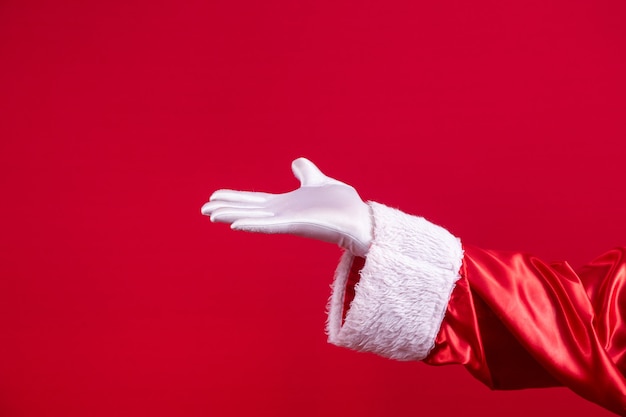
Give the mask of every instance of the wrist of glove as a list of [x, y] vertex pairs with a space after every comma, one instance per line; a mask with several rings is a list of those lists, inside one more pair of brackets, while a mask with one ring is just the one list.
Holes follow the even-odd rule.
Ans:
[[303, 157], [292, 162], [292, 171], [301, 184], [298, 189], [282, 194], [228, 190], [219, 190], [212, 194], [208, 203], [204, 204], [201, 210], [202, 214], [209, 216], [213, 222], [230, 223], [232, 229], [253, 232], [291, 234], [337, 244], [358, 256], [366, 256], [372, 241], [372, 220], [370, 208], [360, 197], [354, 188], [342, 182], [324, 175], [313, 163]]

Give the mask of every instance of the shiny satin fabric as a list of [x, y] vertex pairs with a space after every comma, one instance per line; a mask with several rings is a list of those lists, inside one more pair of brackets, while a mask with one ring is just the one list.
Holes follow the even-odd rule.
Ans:
[[465, 254], [460, 278], [453, 292], [435, 346], [424, 362], [434, 365], [462, 364], [477, 378], [493, 389], [516, 389], [536, 387], [565, 386], [585, 398], [621, 415], [626, 415], [626, 248], [611, 250], [587, 265], [575, 271], [565, 262], [548, 264], [533, 256], [524, 253], [491, 251], [464, 245]]

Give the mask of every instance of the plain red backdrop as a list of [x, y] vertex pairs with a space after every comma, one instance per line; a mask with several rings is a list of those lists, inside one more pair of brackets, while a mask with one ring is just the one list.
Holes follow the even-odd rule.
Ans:
[[422, 2], [406, 1], [53, 1], [3, 0], [0, 9], [0, 416], [256, 416], [573, 415], [606, 416], [607, 412], [563, 389], [491, 392], [460, 367], [429, 367], [420, 363], [400, 363], [336, 348], [324, 340], [325, 303], [340, 250], [330, 245], [288, 237], [236, 233], [201, 216], [199, 210], [212, 191], [223, 187], [281, 192], [297, 187], [288, 168], [293, 157], [308, 156], [330, 175], [354, 185], [363, 196], [439, 222], [468, 243], [498, 249], [516, 249], [579, 265], [614, 246], [626, 244], [625, 140], [626, 128], [626, 3], [619, 1]]

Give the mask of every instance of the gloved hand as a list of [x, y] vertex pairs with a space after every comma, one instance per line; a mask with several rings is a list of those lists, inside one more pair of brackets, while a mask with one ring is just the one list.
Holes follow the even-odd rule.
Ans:
[[311, 162], [303, 157], [292, 162], [292, 171], [301, 184], [300, 188], [283, 194], [276, 194], [228, 190], [219, 190], [213, 193], [208, 203], [204, 204], [201, 210], [202, 214], [209, 216], [213, 222], [231, 223], [231, 229], [265, 233], [284, 233], [316, 239], [337, 244], [358, 256], [365, 256], [372, 242], [372, 222], [369, 206], [363, 202], [354, 188], [342, 182], [326, 176]]

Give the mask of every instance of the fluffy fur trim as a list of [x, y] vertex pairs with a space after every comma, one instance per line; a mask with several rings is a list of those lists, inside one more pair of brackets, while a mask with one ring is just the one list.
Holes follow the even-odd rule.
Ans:
[[451, 293], [458, 278], [463, 256], [461, 241], [446, 230], [420, 217], [412, 216], [377, 203], [369, 202], [373, 214], [374, 238], [355, 290], [355, 295], [342, 325], [343, 309], [346, 283], [354, 257], [351, 253], [345, 252], [336, 271], [328, 307], [327, 331], [330, 343], [399, 360], [423, 360], [432, 348], [443, 319]]

